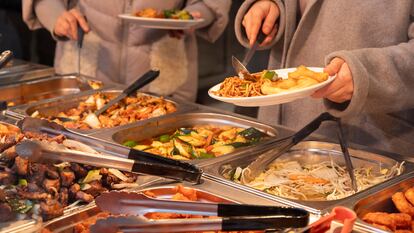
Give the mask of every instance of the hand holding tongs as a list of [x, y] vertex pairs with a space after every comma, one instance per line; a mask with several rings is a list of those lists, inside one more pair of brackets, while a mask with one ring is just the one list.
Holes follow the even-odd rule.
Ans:
[[112, 144], [107, 148], [102, 148], [105, 142], [71, 132], [67, 130], [62, 126], [56, 123], [41, 119], [27, 117], [17, 123], [22, 132], [32, 132], [47, 133], [53, 135], [63, 135], [67, 138], [79, 141], [86, 144], [103, 153], [102, 155], [93, 154], [82, 152], [73, 151], [59, 145], [55, 146], [39, 142], [30, 141], [24, 142], [16, 146], [17, 153], [26, 154], [25, 156], [33, 160], [42, 160], [42, 158], [59, 159], [70, 162], [76, 162], [99, 166], [117, 168], [124, 171], [129, 171], [158, 176], [178, 180], [183, 180], [195, 183], [200, 182], [202, 170], [192, 164], [167, 158], [141, 151], [119, 145]]
[[[217, 216], [223, 218], [211, 219], [189, 219], [167, 220], [150, 220], [138, 217], [129, 216], [111, 217], [107, 219], [99, 220], [91, 230], [97, 232], [101, 229], [111, 228], [120, 230], [126, 228], [133, 232], [175, 232], [207, 230], [221, 230], [225, 231], [240, 230], [260, 230], [271, 229], [298, 228], [306, 226], [309, 220], [309, 213], [302, 209], [271, 206], [208, 203], [185, 201], [162, 200], [149, 197], [142, 193], [113, 191], [108, 193], [104, 193], [95, 199], [97, 206], [102, 210], [115, 214], [140, 215], [156, 212], [189, 214], [207, 216]], [[154, 231], [147, 231], [152, 228]]]
[[285, 138], [279, 139], [275, 139], [264, 142], [265, 153], [261, 155], [254, 161], [248, 166], [247, 172], [244, 173], [246, 179], [251, 180], [258, 176], [263, 170], [267, 168], [269, 164], [300, 142], [320, 127], [321, 123], [325, 121], [335, 121], [338, 126], [338, 136], [342, 152], [343, 152], [345, 159], [346, 166], [352, 182], [352, 187], [355, 192], [357, 191], [357, 184], [351, 159], [349, 154], [348, 149], [347, 143], [344, 136], [340, 119], [333, 116], [326, 112], [321, 114], [316, 118], [304, 127], [294, 134]]

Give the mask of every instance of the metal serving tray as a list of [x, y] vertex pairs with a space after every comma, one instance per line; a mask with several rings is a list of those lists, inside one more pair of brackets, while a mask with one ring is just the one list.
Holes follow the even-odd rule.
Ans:
[[[228, 158], [213, 164], [202, 167], [208, 178], [234, 187], [243, 190], [254, 193], [260, 196], [283, 203], [287, 205], [304, 208], [310, 212], [318, 214], [340, 204], [341, 203], [351, 199], [360, 197], [370, 190], [380, 188], [380, 185], [376, 185], [370, 188], [346, 198], [328, 201], [308, 201], [288, 199], [270, 194], [232, 181], [227, 179], [223, 176], [226, 170], [233, 169], [237, 167], [245, 167], [255, 160], [260, 153], [256, 153], [252, 152], [241, 155], [228, 157]], [[301, 156], [296, 156], [296, 159], [308, 163], [320, 162], [327, 159], [328, 154], [333, 157], [340, 166], [345, 164], [340, 148], [339, 144], [315, 141], [305, 141], [293, 147], [291, 151], [301, 152], [311, 152], [313, 155]], [[355, 168], [364, 165], [372, 165], [377, 166], [381, 164], [382, 168], [388, 168], [393, 166], [398, 162], [403, 162], [385, 156], [361, 150], [349, 149], [350, 154]], [[405, 163], [403, 174], [409, 173], [413, 170], [414, 165], [410, 163]], [[393, 178], [381, 184], [388, 184], [393, 182], [397, 178]], [[289, 156], [289, 152], [279, 158], [286, 158]]]
[[[99, 90], [93, 90], [82, 92], [77, 94], [53, 99], [45, 100], [34, 103], [27, 104], [10, 108], [6, 111], [6, 115], [10, 116], [15, 118], [22, 119], [27, 116], [30, 116], [33, 112], [38, 111], [43, 115], [48, 116], [56, 116], [59, 112], [64, 111], [77, 106], [82, 101], [86, 100], [89, 96], [99, 92], [104, 93], [110, 95], [115, 95], [123, 91], [118, 87], [114, 88], [110, 87]], [[181, 112], [185, 112], [195, 108], [189, 105], [185, 105], [176, 100], [169, 98], [164, 98], [168, 101], [176, 105], [177, 111], [171, 114], [176, 114]], [[67, 129], [80, 133], [85, 134], [89, 134], [93, 132], [98, 132], [106, 129], [92, 129], [88, 130], [72, 129]], [[150, 96], [156, 96], [155, 94]], [[141, 121], [147, 121], [146, 119]], [[117, 126], [116, 128], [121, 126]]]
[[28, 103], [32, 103], [41, 100], [45, 99], [49, 99], [58, 97], [77, 93], [88, 90], [92, 90], [92, 88], [89, 84], [82, 82], [80, 78], [75, 76], [70, 75], [68, 76], [53, 76], [45, 78], [27, 82], [9, 85], [0, 87], [0, 93], [3, 93], [0, 97], [0, 101], [7, 101], [10, 105], [11, 101], [14, 105], [19, 105]]
[[[206, 180], [202, 184], [196, 185], [192, 185], [185, 183], [184, 186], [196, 189], [198, 193], [199, 200], [203, 202], [239, 203], [269, 205], [281, 205], [279, 204], [256, 196], [249, 193], [238, 190], [225, 185]], [[99, 213], [100, 211], [96, 206], [92, 206], [86, 209], [66, 215], [58, 219], [53, 220], [43, 226], [46, 229], [58, 233], [72, 232], [75, 225], [80, 223], [86, 219]], [[157, 179], [152, 183], [136, 191], [150, 191], [160, 198], [170, 198], [174, 195], [173, 188], [180, 183], [171, 182], [163, 179]], [[315, 215], [313, 218], [316, 219]]]
[[54, 68], [43, 65], [31, 63], [17, 59], [13, 59], [11, 66], [7, 66], [7, 67], [0, 70], [0, 84], [1, 86], [15, 83], [19, 83], [37, 79], [49, 76], [55, 74]]
[[360, 198], [352, 199], [345, 203], [344, 205], [348, 207], [353, 209], [356, 213], [358, 217], [355, 229], [361, 232], [387, 232], [372, 225], [363, 221], [362, 218], [364, 215], [370, 212], [377, 212], [400, 213], [395, 207], [391, 199], [392, 195], [397, 192], [402, 192], [414, 186], [414, 178], [412, 174], [407, 174], [397, 178], [393, 183], [388, 185], [384, 185], [368, 193]]
[[[201, 110], [189, 113], [183, 113], [172, 116], [166, 116], [143, 122], [135, 122], [135, 123], [119, 127], [115, 129], [110, 129], [89, 135], [92, 137], [107, 141], [110, 143], [121, 144], [127, 140], [132, 140], [139, 141], [161, 135], [170, 132], [172, 132], [181, 127], [192, 127], [198, 125], [215, 125], [222, 126], [224, 125], [245, 128], [254, 127], [270, 136], [279, 136], [281, 132], [274, 127], [257, 122], [250, 119], [237, 116], [206, 112]], [[208, 159], [191, 160], [193, 163], [202, 164], [224, 157], [222, 156], [216, 158]], [[244, 150], [244, 148], [238, 148], [235, 152]], [[233, 152], [224, 156], [225, 156], [235, 153]], [[260, 144], [260, 142], [257, 144], [255, 146]]]

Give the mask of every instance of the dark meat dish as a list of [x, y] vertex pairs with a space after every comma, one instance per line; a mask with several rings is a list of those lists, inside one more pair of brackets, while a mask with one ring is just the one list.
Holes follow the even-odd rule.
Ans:
[[99, 168], [80, 164], [64, 162], [57, 164], [43, 164], [30, 162], [26, 159], [19, 157], [15, 151], [15, 145], [24, 140], [36, 140], [47, 141], [51, 143], [57, 143], [65, 145], [66, 139], [61, 135], [54, 137], [49, 137], [46, 135], [34, 133], [21, 133], [17, 130], [12, 131], [0, 123], [0, 147], [3, 152], [0, 156], [0, 222], [13, 220], [16, 214], [25, 214], [29, 215], [35, 212], [39, 213], [43, 218], [43, 220], [48, 220], [62, 215], [65, 207], [74, 203], [89, 203], [93, 201], [96, 196], [105, 191], [115, 189], [122, 188], [128, 185], [131, 187], [136, 186], [137, 176], [136, 174], [122, 172], [118, 170], [110, 168]]

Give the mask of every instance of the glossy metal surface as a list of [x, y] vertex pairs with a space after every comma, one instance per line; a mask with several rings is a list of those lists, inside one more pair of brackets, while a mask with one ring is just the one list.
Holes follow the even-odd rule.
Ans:
[[[214, 163], [209, 166], [202, 167], [205, 172], [205, 177], [230, 186], [253, 193], [260, 196], [292, 206], [303, 208], [313, 213], [319, 213], [343, 202], [355, 198], [359, 198], [365, 194], [368, 190], [374, 190], [381, 187], [381, 185], [377, 185], [349, 197], [343, 199], [330, 201], [306, 201], [289, 199], [276, 196], [232, 181], [225, 178], [223, 174], [237, 167], [245, 167], [254, 160], [258, 155], [260, 148], [256, 148], [256, 154], [253, 149], [250, 153], [246, 152], [242, 155], [228, 157], [228, 158], [216, 163]], [[329, 155], [340, 165], [345, 165], [344, 159], [338, 144], [315, 141], [305, 141], [292, 148], [293, 151], [300, 152], [311, 152], [312, 155], [302, 156], [295, 153], [287, 153], [279, 158], [287, 158], [287, 156], [294, 156], [299, 161], [305, 163], [317, 163], [329, 159]], [[397, 160], [392, 159], [388, 157], [366, 151], [351, 149], [349, 149], [355, 167], [366, 166], [372, 166], [377, 167], [381, 165], [382, 168], [388, 168], [396, 164]], [[412, 163], [405, 163], [403, 175], [411, 172], [414, 166]], [[383, 183], [389, 184], [399, 177], [395, 177]]]
[[31, 63], [21, 60], [17, 59], [13, 59], [8, 65], [0, 70], [0, 84], [1, 86], [18, 83], [25, 82], [51, 76], [55, 73], [54, 68], [43, 65]]
[[[184, 182], [184, 186], [196, 189], [198, 197], [202, 202], [238, 203], [268, 205], [280, 206], [282, 205], [269, 200], [258, 197], [246, 192], [240, 191], [222, 184], [213, 182], [209, 180], [204, 180], [203, 184], [196, 185], [192, 185]], [[53, 220], [43, 226], [49, 230], [55, 232], [73, 232], [74, 225], [81, 222], [89, 217], [96, 215], [99, 211], [97, 207], [91, 207], [66, 215], [58, 219]], [[136, 191], [150, 191], [160, 198], [170, 199], [175, 194], [174, 189], [175, 185], [183, 183], [170, 182], [163, 179], [154, 179], [153, 182], [141, 187], [141, 188]], [[313, 216], [311, 217], [314, 219], [317, 217]]]
[[392, 195], [397, 192], [403, 192], [410, 188], [414, 186], [414, 175], [409, 174], [398, 178], [397, 181], [390, 185], [384, 186], [373, 191], [358, 199], [351, 200], [345, 203], [346, 206], [353, 208], [356, 213], [358, 217], [356, 229], [362, 232], [386, 232], [372, 225], [362, 221], [362, 217], [366, 214], [370, 212], [377, 212], [400, 213], [395, 207], [391, 199]]
[[40, 100], [49, 99], [72, 94], [78, 93], [83, 91], [92, 90], [92, 88], [86, 83], [82, 83], [78, 77], [74, 76], [53, 76], [42, 79], [10, 85], [4, 86], [0, 86], [0, 93], [2, 93], [0, 97], [0, 101], [6, 101], [13, 104], [12, 106], [24, 104], [29, 103], [33, 103]]

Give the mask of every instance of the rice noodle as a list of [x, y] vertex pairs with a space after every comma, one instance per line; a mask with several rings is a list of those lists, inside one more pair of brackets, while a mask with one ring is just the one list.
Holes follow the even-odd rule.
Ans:
[[[339, 165], [332, 159], [314, 164], [301, 164], [297, 161], [279, 160], [270, 165], [269, 169], [257, 176], [254, 180], [247, 183], [250, 172], [249, 168], [243, 169], [242, 174], [239, 181], [236, 181], [251, 187], [279, 196], [292, 199], [307, 200], [335, 200], [344, 198], [355, 193], [352, 188], [351, 184], [351, 180], [345, 167]], [[383, 169], [381, 165], [375, 168], [373, 167], [362, 166], [354, 169], [354, 173], [356, 178], [359, 192], [401, 174], [404, 162], [395, 164], [392, 168], [387, 169]]]

